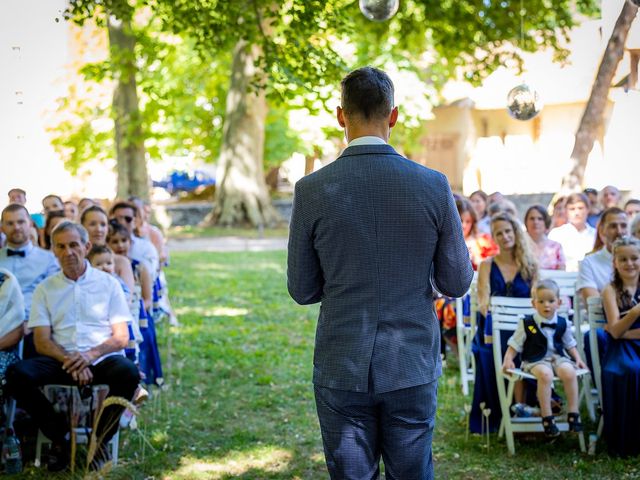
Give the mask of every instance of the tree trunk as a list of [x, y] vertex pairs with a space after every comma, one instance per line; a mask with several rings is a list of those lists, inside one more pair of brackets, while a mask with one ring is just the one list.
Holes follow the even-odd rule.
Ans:
[[256, 90], [250, 87], [251, 82], [255, 81], [257, 73], [254, 62], [256, 52], [254, 47], [241, 40], [234, 46], [231, 80], [226, 102], [226, 116], [223, 131], [223, 136], [216, 177], [215, 207], [208, 220], [209, 223], [228, 226], [235, 225], [268, 226], [278, 222], [280, 217], [272, 205], [265, 180], [263, 166], [265, 127], [267, 112], [267, 105], [264, 89]]
[[130, 22], [126, 20], [122, 21], [109, 19], [108, 26], [111, 60], [114, 70], [116, 85], [114, 91], [112, 104], [115, 127], [115, 136], [117, 167], [117, 197], [124, 198], [134, 195], [145, 199], [149, 199], [149, 183], [147, 171], [143, 134], [137, 96], [135, 52], [135, 38], [132, 34]]
[[608, 42], [586, 107], [576, 134], [574, 147], [571, 155], [572, 167], [570, 173], [563, 178], [561, 191], [574, 191], [583, 187], [584, 175], [586, 169], [588, 157], [593, 147], [596, 136], [603, 123], [603, 118], [608, 96], [609, 89], [618, 66], [624, 54], [624, 46], [633, 21], [635, 19], [638, 8], [629, 2], [625, 2]]

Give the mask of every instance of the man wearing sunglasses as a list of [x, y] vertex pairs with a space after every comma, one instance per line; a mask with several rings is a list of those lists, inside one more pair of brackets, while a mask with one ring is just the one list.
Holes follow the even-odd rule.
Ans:
[[149, 240], [137, 236], [135, 231], [138, 214], [137, 208], [134, 204], [127, 202], [116, 202], [110, 210], [110, 217], [126, 228], [130, 234], [131, 238], [131, 245], [129, 253], [130, 257], [143, 263], [152, 275], [154, 280], [158, 274], [159, 268], [159, 258], [157, 250]]

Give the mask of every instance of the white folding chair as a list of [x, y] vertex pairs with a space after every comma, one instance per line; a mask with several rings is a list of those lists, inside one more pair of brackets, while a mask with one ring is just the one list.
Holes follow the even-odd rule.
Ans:
[[598, 439], [601, 435], [604, 423], [604, 413], [602, 409], [602, 382], [601, 371], [600, 354], [599, 350], [597, 330], [605, 327], [606, 321], [601, 299], [600, 297], [592, 297], [587, 299], [588, 323], [590, 328], [589, 341], [590, 347], [594, 381], [597, 392], [597, 398], [599, 405], [600, 418], [598, 424], [597, 433]]
[[[93, 417], [100, 408], [108, 393], [108, 385], [98, 384], [91, 386], [91, 397], [87, 399], [82, 399], [76, 386], [51, 384], [43, 387], [44, 393], [48, 400], [54, 404], [54, 410], [67, 415], [70, 422], [71, 446], [72, 450], [71, 459], [71, 468], [73, 472], [75, 449], [75, 444], [88, 444], [91, 436]], [[36, 442], [35, 465], [38, 468], [41, 464], [42, 445], [52, 443], [39, 429]], [[118, 461], [119, 439], [119, 429], [108, 443], [111, 450], [112, 464], [116, 465]]]
[[[516, 382], [523, 379], [535, 379], [534, 376], [519, 369], [510, 369], [506, 374], [502, 370], [503, 359], [501, 331], [513, 332], [523, 316], [535, 313], [530, 298], [492, 297], [490, 307], [492, 319], [494, 361], [496, 374], [496, 380], [502, 415], [499, 436], [505, 434], [509, 454], [515, 454], [514, 433], [525, 432], [544, 432], [540, 417], [511, 417], [510, 409], [512, 401]], [[556, 417], [558, 429], [565, 432], [569, 430], [569, 425], [565, 417]], [[586, 451], [583, 431], [578, 434], [581, 452]], [[581, 369], [577, 371], [579, 377], [590, 374], [587, 369]], [[554, 382], [560, 379], [554, 376]]]
[[469, 383], [473, 382], [475, 377], [475, 360], [471, 348], [473, 339], [476, 332], [477, 292], [477, 273], [474, 272], [474, 276], [468, 292], [465, 296], [469, 296], [470, 304], [470, 311], [468, 316], [464, 315], [464, 310], [463, 305], [464, 297], [456, 299], [456, 325], [458, 356], [460, 376], [462, 391], [466, 397], [469, 393]]

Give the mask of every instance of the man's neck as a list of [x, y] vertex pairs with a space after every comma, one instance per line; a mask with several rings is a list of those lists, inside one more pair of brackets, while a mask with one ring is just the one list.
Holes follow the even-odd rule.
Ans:
[[580, 232], [584, 231], [587, 227], [587, 225], [586, 223], [578, 224], [577, 225], [572, 223], [571, 225], [573, 225], [575, 229], [579, 232]]
[[66, 278], [73, 281], [77, 281], [86, 272], [87, 268], [87, 267], [86, 263], [83, 263], [82, 268], [78, 270], [74, 269], [72, 270], [74, 271], [63, 270], [63, 272]]
[[20, 244], [15, 244], [8, 241], [7, 243], [7, 247], [11, 249], [20, 249], [25, 247], [29, 245], [30, 244], [30, 240], [28, 240]]

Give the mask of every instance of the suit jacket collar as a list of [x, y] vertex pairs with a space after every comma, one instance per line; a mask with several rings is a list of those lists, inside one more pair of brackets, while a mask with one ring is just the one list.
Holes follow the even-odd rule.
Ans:
[[388, 144], [371, 144], [367, 145], [352, 146], [345, 148], [341, 154], [338, 159], [345, 157], [353, 156], [382, 155], [393, 155], [400, 156], [393, 147]]

